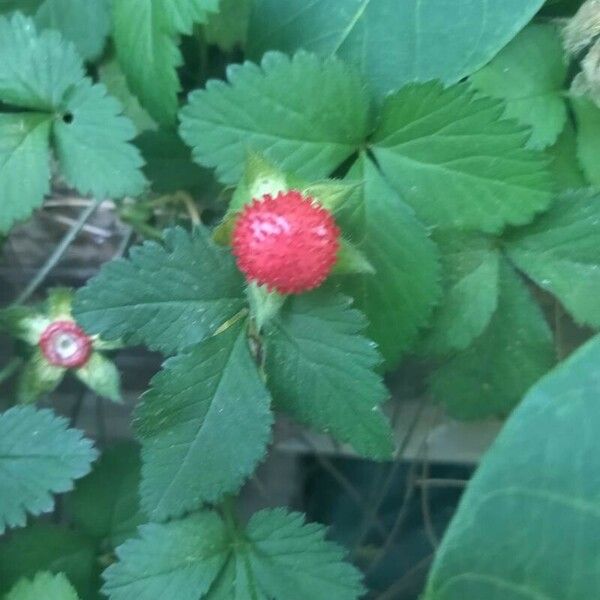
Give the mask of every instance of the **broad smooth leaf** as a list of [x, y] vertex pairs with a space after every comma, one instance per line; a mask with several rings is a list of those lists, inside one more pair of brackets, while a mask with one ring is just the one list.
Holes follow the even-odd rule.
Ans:
[[265, 50], [276, 49], [292, 53], [300, 47], [326, 57], [335, 54], [359, 68], [380, 97], [410, 82], [438, 79], [448, 83], [455, 83], [484, 65], [527, 24], [543, 4], [543, 0], [459, 0], [452, 2], [445, 0], [317, 0], [256, 0], [256, 7], [252, 16], [248, 42], [250, 55], [257, 59]]
[[5, 600], [39, 600], [42, 598], [45, 600], [78, 600], [78, 595], [67, 579], [63, 574], [53, 575], [46, 572], [39, 573], [31, 580], [24, 579], [17, 583], [6, 597]]
[[598, 433], [600, 426], [600, 337], [596, 337], [536, 385], [515, 411], [484, 458], [464, 497], [437, 555], [430, 577], [424, 600], [535, 600], [581, 600], [595, 597], [600, 586], [600, 577], [598, 499], [600, 495], [600, 453]]
[[326, 541], [324, 528], [316, 524], [305, 524], [302, 515], [278, 509], [262, 511], [254, 515], [244, 531], [228, 528], [214, 512], [199, 513], [182, 521], [142, 526], [139, 539], [130, 540], [117, 550], [118, 562], [106, 571], [104, 591], [111, 600], [153, 600], [164, 597], [180, 600], [230, 600], [234, 599], [245, 600], [357, 600], [363, 593], [360, 572], [344, 561], [344, 553], [336, 544]]
[[27, 218], [33, 210], [42, 204], [45, 194], [49, 193], [50, 181], [50, 155], [48, 146], [50, 131], [50, 121], [47, 115], [32, 113], [23, 114], [0, 114], [0, 232], [7, 232], [15, 222]]
[[232, 326], [228, 330], [202, 342], [187, 353], [167, 360], [163, 369], [152, 381], [152, 388], [145, 394], [136, 414], [136, 431], [143, 444], [142, 454], [143, 460], [141, 492], [143, 508], [153, 520], [164, 520], [200, 508], [203, 503], [215, 503], [226, 494], [236, 493], [264, 455], [270, 438], [273, 419], [270, 409], [270, 397], [251, 354], [243, 322]]
[[587, 181], [594, 186], [600, 186], [600, 165], [598, 158], [600, 151], [600, 108], [590, 100], [584, 97], [571, 97], [571, 104], [576, 117], [577, 127], [577, 155]]
[[552, 367], [555, 361], [555, 355], [551, 332], [539, 307], [520, 278], [507, 261], [502, 260], [500, 268], [498, 307], [485, 331], [466, 350], [459, 352], [433, 373], [429, 387], [436, 400], [445, 404], [451, 415], [463, 419], [483, 418], [492, 415], [507, 415], [530, 387]]
[[556, 26], [547, 24], [530, 25], [521, 33], [488, 65], [473, 75], [471, 81], [476, 89], [486, 95], [506, 101], [505, 117], [515, 119], [523, 125], [531, 126], [532, 133], [528, 146], [534, 148], [543, 148], [554, 143], [565, 125], [567, 118], [567, 108], [563, 97], [567, 68], [560, 33]]
[[177, 227], [164, 232], [164, 246], [154, 242], [147, 242], [131, 251], [130, 259], [112, 261], [104, 266], [98, 275], [76, 294], [73, 309], [76, 319], [89, 333], [102, 335], [105, 340], [123, 339], [130, 344], [145, 343], [149, 348], [172, 353], [190, 346], [208, 337], [244, 306], [243, 282], [229, 251], [213, 245], [207, 231], [200, 227], [192, 235]]
[[27, 513], [37, 515], [51, 511], [54, 505], [52, 494], [65, 492], [73, 489], [73, 481], [86, 475], [96, 457], [96, 452], [90, 442], [82, 437], [79, 431], [68, 428], [68, 423], [65, 419], [57, 417], [49, 410], [37, 410], [30, 406], [14, 407], [0, 415], [0, 508], [0, 534], [6, 528], [26, 525]]
[[500, 254], [493, 246], [490, 240], [479, 235], [447, 233], [436, 236], [441, 252], [443, 269], [445, 294], [442, 302], [435, 314], [432, 327], [423, 342], [422, 349], [428, 353], [445, 354], [454, 350], [464, 350], [485, 330], [497, 308], [499, 288], [499, 268]]
[[[22, 578], [32, 578], [39, 572], [63, 573], [84, 599], [92, 597], [92, 587], [94, 583], [97, 557], [94, 542], [79, 532], [54, 525], [39, 523], [26, 528], [14, 531], [0, 543], [0, 595], [6, 593]], [[44, 595], [35, 600], [46, 600]]]
[[191, 34], [194, 23], [206, 22], [207, 12], [214, 12], [218, 7], [218, 0], [119, 0], [112, 3], [113, 7], [114, 39], [120, 65], [127, 76], [131, 89], [139, 98], [145, 109], [160, 123], [170, 125], [174, 123], [178, 107], [177, 93], [181, 90], [176, 69], [182, 62], [182, 56], [177, 46], [179, 34]]
[[373, 142], [373, 152], [383, 172], [401, 195], [426, 223], [437, 226], [479, 230], [491, 233], [500, 231], [507, 224], [520, 225], [530, 222], [537, 213], [547, 208], [552, 198], [552, 182], [547, 165], [549, 161], [542, 153], [523, 148], [528, 138], [528, 131], [514, 122], [500, 119], [505, 107], [500, 101], [486, 98], [478, 98], [463, 84], [446, 89], [435, 82], [409, 86], [387, 98]]
[[330, 434], [341, 441], [349, 443], [361, 454], [374, 458], [388, 458], [392, 451], [391, 428], [378, 406], [389, 397], [380, 375], [374, 371], [382, 361], [374, 343], [362, 335], [368, 323], [362, 313], [350, 307], [350, 299], [323, 289], [308, 294], [289, 298], [278, 317], [267, 325], [265, 342], [267, 382], [273, 394], [275, 406], [303, 422]]
[[300, 51], [291, 59], [280, 53], [267, 53], [259, 66], [249, 62], [227, 68], [228, 82], [210, 80], [205, 89], [192, 92], [189, 103], [181, 112], [181, 136], [192, 147], [195, 160], [205, 167], [216, 167], [219, 179], [225, 183], [236, 184], [241, 177], [248, 151], [261, 153], [283, 170], [311, 180], [326, 176], [357, 150], [368, 132], [369, 124], [368, 99], [360, 79], [340, 61], [332, 58], [323, 61], [312, 55]]
[[518, 232], [508, 244], [510, 257], [521, 270], [541, 287], [556, 296], [577, 322], [600, 329], [600, 195], [596, 192], [566, 192], [556, 200], [551, 210], [526, 229]]
[[38, 10], [35, 16], [35, 21], [39, 29], [54, 29], [59, 31], [65, 39], [72, 41], [75, 45], [80, 55], [86, 60], [92, 60], [96, 58], [102, 53], [111, 25], [110, 21], [109, 0], [45, 0]]
[[440, 292], [439, 286], [440, 270], [435, 245], [429, 240], [427, 231], [416, 218], [411, 208], [404, 204], [394, 189], [387, 183], [371, 160], [363, 155], [347, 175], [349, 180], [358, 180], [361, 185], [336, 215], [336, 219], [349, 239], [364, 253], [375, 271], [371, 274], [339, 278], [344, 291], [355, 299], [356, 307], [365, 313], [369, 321], [367, 333], [378, 345], [388, 369], [394, 367], [402, 354], [409, 349], [416, 339], [419, 328], [427, 324]]

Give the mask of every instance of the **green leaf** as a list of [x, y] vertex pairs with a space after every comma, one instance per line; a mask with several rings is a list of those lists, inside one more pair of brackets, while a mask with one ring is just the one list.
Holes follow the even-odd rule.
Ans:
[[259, 152], [282, 169], [312, 180], [326, 176], [357, 150], [368, 132], [369, 122], [368, 99], [361, 81], [341, 61], [331, 58], [322, 61], [310, 54], [300, 52], [290, 59], [280, 53], [267, 53], [259, 66], [249, 62], [228, 67], [228, 82], [213, 80], [208, 82], [206, 89], [193, 92], [189, 98], [189, 103], [181, 112], [181, 136], [193, 149], [194, 160], [206, 167], [216, 167], [219, 179], [225, 183], [237, 183], [241, 176], [248, 150]]
[[139, 98], [142, 104], [159, 123], [170, 125], [174, 123], [178, 107], [177, 93], [181, 90], [176, 69], [182, 62], [182, 57], [177, 45], [178, 35], [191, 33], [194, 23], [206, 21], [208, 12], [214, 12], [218, 6], [218, 0], [120, 0], [113, 3], [114, 40], [120, 64], [127, 77], [131, 89]]
[[246, 41], [248, 25], [251, 11], [252, 0], [221, 0], [218, 13], [210, 14], [207, 22], [205, 28], [206, 39], [208, 43], [218, 45], [223, 51], [232, 51], [237, 46], [243, 47]]
[[88, 80], [84, 80], [67, 94], [64, 103], [65, 117], [55, 122], [54, 133], [57, 154], [62, 172], [69, 183], [85, 194], [91, 194], [98, 198], [119, 198], [129, 195], [137, 195], [144, 189], [146, 182], [140, 170], [143, 161], [137, 148], [129, 143], [135, 136], [136, 132], [132, 123], [120, 114], [122, 109], [119, 103], [113, 98], [106, 95], [106, 88], [100, 84], [94, 85]]
[[169, 359], [162, 370], [152, 381], [152, 387], [144, 396], [136, 414], [136, 431], [143, 444], [143, 463], [141, 491], [143, 508], [154, 521], [180, 516], [188, 511], [197, 509], [205, 502], [214, 503], [226, 494], [235, 493], [264, 456], [270, 436], [273, 418], [270, 409], [270, 398], [251, 355], [243, 323], [238, 323], [226, 331], [204, 341], [185, 354]]
[[81, 432], [68, 428], [68, 423], [65, 419], [57, 417], [49, 410], [37, 410], [30, 406], [14, 407], [0, 415], [0, 490], [0, 534], [7, 527], [24, 526], [28, 514], [38, 515], [52, 510], [54, 505], [52, 494], [61, 493], [72, 489], [74, 480], [82, 477], [89, 472], [97, 454], [90, 441], [82, 437]]
[[90, 475], [78, 482], [69, 502], [69, 508], [76, 526], [86, 534], [99, 540], [107, 540], [111, 547], [115, 547], [134, 535], [137, 527], [145, 521], [140, 505], [138, 489], [141, 477], [141, 461], [138, 447], [132, 443], [123, 443], [105, 451]]
[[585, 187], [585, 179], [579, 162], [577, 156], [577, 140], [575, 130], [571, 122], [567, 122], [567, 125], [555, 144], [547, 150], [548, 153], [552, 160], [551, 169], [559, 191]]
[[160, 525], [154, 524], [141, 527], [141, 539], [131, 540], [117, 550], [119, 561], [105, 572], [104, 592], [113, 600], [128, 600], [133, 597], [143, 600], [171, 597], [181, 600], [229, 600], [233, 599], [246, 600], [356, 600], [363, 595], [360, 572], [344, 561], [344, 553], [336, 544], [326, 541], [324, 528], [316, 524], [305, 524], [302, 515], [278, 509], [259, 512], [252, 517], [245, 531], [227, 529], [216, 513], [201, 513], [181, 521]]
[[19, 582], [15, 585], [7, 596], [5, 600], [39, 600], [42, 598], [45, 600], [78, 600], [78, 595], [67, 579], [63, 574], [53, 575], [46, 572], [40, 572], [31, 581], [24, 579]]
[[600, 328], [600, 229], [600, 196], [597, 192], [567, 192], [557, 199], [550, 211], [539, 219], [531, 226], [519, 232], [508, 244], [510, 257], [520, 269], [538, 285], [558, 298], [578, 323]]
[[475, 98], [464, 84], [445, 89], [436, 82], [420, 85], [412, 85], [387, 98], [378, 129], [375, 134], [373, 151], [384, 173], [421, 218], [431, 225], [498, 232], [507, 224], [520, 225], [530, 222], [536, 213], [546, 209], [552, 198], [552, 181], [547, 167], [548, 159], [541, 153], [523, 148], [529, 136], [527, 130], [513, 122], [500, 119], [505, 106], [499, 101], [485, 98]]
[[463, 499], [438, 553], [429, 580], [424, 600], [477, 600], [495, 598], [505, 600], [543, 599], [580, 600], [594, 597], [598, 588], [598, 563], [597, 542], [600, 536], [600, 524], [597, 505], [600, 494], [600, 480], [594, 474], [600, 470], [600, 450], [597, 432], [600, 427], [600, 370], [600, 337], [596, 337], [536, 385], [513, 414], [484, 458]]
[[401, 355], [409, 349], [416, 339], [418, 330], [426, 324], [439, 295], [439, 268], [437, 252], [424, 227], [415, 217], [413, 212], [383, 178], [373, 162], [363, 155], [347, 176], [351, 180], [358, 180], [360, 186], [335, 216], [345, 234], [365, 255], [375, 270], [375, 274], [340, 278], [345, 292], [354, 297], [357, 307], [366, 314], [369, 321], [367, 333], [378, 345], [385, 359], [385, 366], [390, 369], [396, 365]]
[[267, 324], [265, 344], [267, 381], [277, 406], [299, 420], [350, 444], [360, 453], [373, 458], [388, 458], [392, 451], [391, 430], [379, 407], [389, 396], [380, 376], [375, 371], [381, 359], [373, 342], [362, 335], [368, 323], [361, 312], [350, 308], [350, 299], [323, 289], [306, 295], [290, 297], [278, 317]]
[[0, 13], [8, 13], [14, 11], [18, 11], [24, 14], [30, 14], [34, 12], [41, 5], [44, 0], [0, 0]]
[[93, 60], [101, 54], [111, 27], [108, 0], [45, 0], [38, 10], [35, 16], [35, 21], [39, 29], [54, 29], [59, 31], [65, 39], [72, 41], [75, 45], [80, 55], [86, 60]]
[[577, 155], [587, 181], [594, 186], [600, 186], [600, 165], [598, 158], [600, 151], [600, 108], [595, 105], [592, 101], [584, 97], [571, 97], [571, 104], [576, 117], [577, 127]]
[[544, 0], [474, 0], [457, 4], [443, 0], [317, 0], [309, 3], [304, 0], [256, 0], [248, 37], [249, 55], [256, 58], [269, 48], [292, 52], [301, 47], [327, 57], [334, 53], [359, 68], [380, 98], [410, 82], [439, 79], [447, 83], [455, 83], [484, 65], [528, 23], [542, 5]]
[[7, 232], [15, 222], [27, 218], [33, 210], [41, 205], [45, 194], [49, 193], [50, 181], [50, 156], [48, 146], [50, 130], [50, 122], [47, 116], [33, 113], [23, 114], [0, 114], [0, 192], [2, 197], [0, 201], [0, 232]]
[[217, 247], [212, 243], [206, 230], [200, 227], [191, 235], [178, 227], [165, 231], [163, 245], [150, 241], [132, 250], [129, 260], [119, 259], [106, 264], [97, 276], [76, 294], [73, 311], [78, 323], [92, 334], [101, 334], [104, 340], [115, 340], [121, 338], [129, 344], [145, 343], [150, 348], [172, 353], [190, 346], [210, 336], [225, 322], [242, 309], [245, 303], [242, 279], [228, 250]]
[[94, 351], [85, 365], [75, 370], [74, 372], [77, 378], [96, 394], [117, 403], [122, 403], [120, 379], [120, 374], [115, 364], [99, 352]]
[[500, 289], [497, 309], [484, 333], [467, 349], [458, 353], [432, 375], [430, 383], [431, 391], [435, 399], [445, 404], [451, 415], [463, 419], [469, 419], [508, 414], [527, 390], [533, 384], [553, 366], [555, 358], [551, 332], [540, 309], [519, 277], [505, 260], [500, 265]]
[[432, 327], [423, 342], [422, 350], [429, 353], [445, 354], [453, 350], [465, 350], [487, 327], [498, 305], [500, 253], [492, 246], [491, 240], [479, 235], [441, 233], [435, 238], [440, 247], [443, 267], [445, 292], [443, 301], [435, 314]]
[[17, 388], [17, 399], [20, 404], [30, 404], [38, 401], [40, 397], [55, 390], [62, 380], [66, 372], [66, 368], [53, 365], [49, 363], [39, 348], [36, 348], [20, 373]]
[[104, 574], [105, 582], [103, 592], [112, 600], [156, 600], [160, 598], [170, 598], [180, 600], [197, 600], [204, 597], [225, 562], [227, 549], [226, 531], [223, 523], [215, 512], [200, 512], [183, 520], [162, 524], [150, 524], [139, 527], [140, 538], [130, 540], [117, 549], [118, 562], [107, 569]]
[[[23, 577], [32, 578], [41, 571], [57, 574], [62, 573], [66, 576], [83, 598], [93, 597], [91, 594], [96, 565], [96, 548], [90, 539], [80, 533], [54, 525], [39, 523], [26, 528], [14, 531], [0, 543], [0, 595], [6, 593]], [[44, 595], [35, 600], [47, 600]]]
[[531, 126], [532, 133], [528, 146], [534, 148], [543, 148], [554, 143], [563, 129], [567, 119], [567, 109], [563, 98], [567, 67], [560, 34], [556, 26], [547, 24], [536, 24], [528, 27], [521, 33], [488, 65], [473, 75], [471, 81], [476, 89], [489, 96], [507, 101], [504, 117], [515, 119], [523, 125]]
[[11, 19], [0, 17], [0, 56], [4, 57], [0, 63], [0, 102], [30, 109], [51, 112], [59, 106], [66, 92], [71, 86], [80, 82], [84, 75], [83, 65], [73, 45], [64, 41], [58, 32], [49, 30], [43, 31], [38, 34], [32, 20], [17, 13]]

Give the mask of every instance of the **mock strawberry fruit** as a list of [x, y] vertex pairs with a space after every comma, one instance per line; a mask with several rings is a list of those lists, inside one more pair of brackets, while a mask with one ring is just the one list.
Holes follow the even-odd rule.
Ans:
[[51, 365], [67, 368], [77, 368], [86, 364], [92, 352], [92, 341], [75, 322], [67, 320], [58, 320], [49, 324], [43, 332], [39, 341], [39, 346], [43, 355]]
[[312, 198], [295, 191], [280, 192], [274, 199], [270, 194], [257, 199], [245, 207], [236, 222], [233, 234], [233, 251], [239, 268], [249, 281], [253, 281], [281, 294], [298, 294], [318, 287], [328, 276], [335, 262], [339, 246], [340, 231], [330, 212], [316, 203]]

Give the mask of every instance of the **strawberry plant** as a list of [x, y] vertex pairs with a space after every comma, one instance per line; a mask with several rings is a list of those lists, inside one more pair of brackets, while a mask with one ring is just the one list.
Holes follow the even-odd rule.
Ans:
[[[478, 600], [482, 598], [588, 599], [598, 593], [596, 506], [600, 488], [594, 462], [598, 460], [600, 323], [600, 6], [597, 0], [476, 0], [454, 3], [434, 0], [0, 0], [0, 234], [9, 239], [46, 208], [58, 188], [87, 199], [79, 217], [21, 294], [0, 311], [0, 329], [13, 343], [0, 374], [3, 401], [0, 426], [0, 596], [9, 600], [158, 600], [338, 600], [403, 598], [394, 586], [380, 594], [364, 580], [378, 562], [369, 551], [350, 555], [304, 514], [272, 505], [245, 516], [236, 498], [269, 454], [280, 415], [370, 461], [401, 460], [407, 441], [398, 439], [389, 407], [391, 373], [409, 378], [453, 420], [507, 419], [498, 439], [485, 455], [437, 552], [422, 598], [426, 600]], [[137, 403], [131, 421], [134, 440], [111, 448], [76, 429], [54, 402], [73, 379], [101, 403], [121, 404], [125, 394], [113, 352], [141, 346], [162, 356], [162, 365]], [[76, 290], [43, 285], [99, 205], [108, 206], [129, 232], [117, 254]]]

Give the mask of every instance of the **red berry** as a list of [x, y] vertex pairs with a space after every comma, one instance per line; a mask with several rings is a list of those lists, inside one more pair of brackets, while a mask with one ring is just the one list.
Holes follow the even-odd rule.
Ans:
[[43, 332], [39, 341], [39, 346], [44, 356], [50, 364], [57, 366], [68, 368], [75, 368], [80, 367], [87, 363], [92, 351], [92, 341], [79, 326], [72, 321], [66, 320], [60, 320], [51, 323]]
[[335, 262], [339, 244], [340, 231], [329, 211], [315, 203], [311, 197], [304, 196], [298, 191], [279, 192], [276, 198], [266, 195], [245, 206], [235, 225], [233, 236], [233, 253], [236, 257], [238, 266], [248, 280], [256, 282], [282, 294], [297, 294], [316, 288], [327, 278]]

